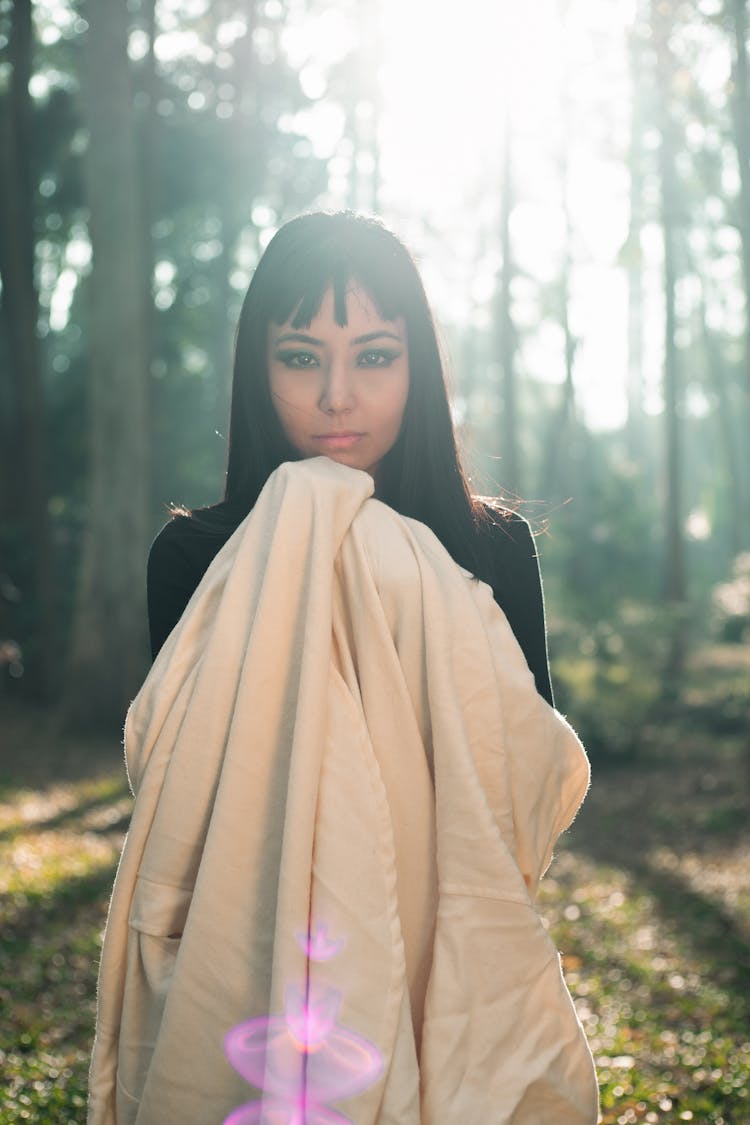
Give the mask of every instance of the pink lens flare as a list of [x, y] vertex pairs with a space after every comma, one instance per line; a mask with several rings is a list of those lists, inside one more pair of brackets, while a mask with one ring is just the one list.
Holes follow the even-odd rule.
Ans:
[[[275, 1096], [294, 1099], [303, 1088], [315, 1104], [356, 1095], [374, 1083], [382, 1071], [382, 1058], [376, 1048], [365, 1039], [333, 1022], [324, 1038], [317, 1040], [314, 1050], [308, 1047], [291, 1031], [286, 1017], [258, 1017], [232, 1028], [223, 1041], [225, 1054], [236, 1071], [249, 1083]], [[340, 993], [335, 999], [336, 1007], [340, 1004]], [[295, 1030], [300, 1029], [295, 1014]], [[314, 1020], [308, 1016], [308, 1028]]]
[[328, 1107], [304, 1105], [293, 1107], [287, 1100], [275, 1102], [265, 1100], [246, 1104], [231, 1113], [225, 1120], [223, 1125], [353, 1125], [351, 1119]]
[[316, 928], [314, 938], [310, 934], [296, 935], [308, 956], [308, 979], [302, 984], [289, 984], [285, 990], [285, 1014], [251, 1019], [232, 1028], [224, 1038], [224, 1051], [233, 1068], [249, 1083], [265, 1093], [262, 1098], [239, 1107], [226, 1118], [223, 1125], [351, 1125], [351, 1121], [325, 1103], [359, 1094], [377, 1081], [384, 1069], [382, 1055], [372, 1043], [337, 1022], [343, 993], [330, 987], [320, 987], [309, 979], [314, 960], [309, 950], [322, 951], [326, 955], [319, 960], [329, 960], [344, 946], [344, 939], [330, 940], [324, 925]]
[[295, 935], [299, 946], [311, 961], [322, 962], [330, 960], [342, 951], [346, 943], [345, 938], [329, 939], [327, 935], [327, 924], [317, 924], [314, 934], [299, 932]]
[[288, 985], [285, 997], [285, 1020], [287, 1029], [298, 1049], [304, 1052], [317, 1051], [325, 1042], [335, 1025], [342, 998], [341, 993], [329, 988], [321, 992], [316, 990], [307, 997], [296, 985]]

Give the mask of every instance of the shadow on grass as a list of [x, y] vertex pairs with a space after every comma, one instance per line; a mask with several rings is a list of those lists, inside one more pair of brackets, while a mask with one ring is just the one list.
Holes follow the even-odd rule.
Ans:
[[[45, 819], [28, 821], [0, 831], [0, 842], [9, 841], [28, 834], [55, 830], [69, 826], [76, 827], [76, 822], [82, 817], [96, 809], [102, 809], [131, 795], [126, 779], [123, 775], [122, 784], [105, 794], [82, 800], [72, 807]], [[84, 830], [98, 833], [125, 830], [130, 818], [129, 813], [118, 817], [117, 822], [107, 823], [105, 827], [93, 826]]]
[[[655, 915], [692, 950], [701, 963], [704, 979], [731, 994], [733, 1013], [743, 1023], [750, 1021], [750, 918], [692, 882], [678, 865], [688, 854], [695, 864], [711, 864], [720, 868], [725, 860], [739, 867], [743, 843], [748, 838], [746, 800], [742, 785], [737, 784], [738, 751], [735, 745], [734, 752], [693, 760], [668, 753], [645, 769], [640, 762], [637, 770], [621, 769], [595, 774], [593, 788], [568, 838], [568, 848], [595, 862], [623, 871], [629, 877], [633, 892], [647, 895], [652, 902]], [[662, 867], [657, 856], [665, 850], [669, 866]]]
[[750, 1022], [750, 943], [746, 926], [720, 904], [695, 889], [679, 873], [659, 870], [640, 857], [602, 839], [595, 841], [590, 839], [571, 841], [570, 849], [596, 862], [620, 869], [629, 875], [634, 891], [646, 894], [653, 900], [655, 912], [668, 927], [689, 945], [702, 964], [706, 978], [719, 987], [732, 992], [737, 1016]]
[[111, 862], [85, 875], [74, 875], [61, 879], [53, 890], [41, 892], [28, 891], [7, 895], [2, 907], [0, 933], [0, 945], [6, 953], [13, 953], [17, 946], [19, 954], [26, 952], [28, 938], [41, 929], [59, 926], [74, 929], [78, 912], [87, 911], [94, 902], [106, 905], [109, 901], [117, 865], [117, 858]]

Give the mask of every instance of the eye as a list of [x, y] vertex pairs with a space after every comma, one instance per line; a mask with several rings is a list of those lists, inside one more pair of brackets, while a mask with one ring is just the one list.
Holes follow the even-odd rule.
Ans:
[[276, 358], [286, 366], [292, 369], [306, 369], [318, 366], [318, 358], [315, 354], [308, 351], [300, 350], [290, 350], [277, 352]]
[[400, 351], [386, 348], [372, 348], [362, 352], [357, 359], [358, 366], [369, 368], [388, 367], [401, 354]]

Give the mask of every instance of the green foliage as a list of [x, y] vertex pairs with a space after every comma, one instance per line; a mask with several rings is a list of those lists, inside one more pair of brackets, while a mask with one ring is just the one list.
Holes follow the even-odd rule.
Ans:
[[712, 593], [713, 625], [722, 640], [738, 644], [750, 638], [750, 552], [744, 552], [735, 558], [730, 580], [716, 585]]
[[645, 603], [624, 602], [613, 607], [610, 617], [589, 625], [579, 620], [554, 620], [551, 635], [552, 670], [557, 708], [568, 715], [581, 736], [593, 761], [604, 765], [621, 763], [652, 754], [653, 748], [677, 733], [680, 723], [688, 723], [706, 736], [742, 735], [747, 725], [747, 685], [750, 680], [750, 654], [734, 646], [709, 646], [699, 642], [702, 630], [694, 630], [676, 688], [669, 675], [673, 638], [677, 629], [684, 629], [683, 611], [663, 606], [658, 610]]
[[570, 716], [593, 760], [624, 760], [638, 754], [643, 730], [661, 699], [663, 671], [667, 659], [670, 615], [663, 610], [658, 621], [653, 607], [636, 603], [622, 603], [614, 607], [610, 619], [588, 624], [581, 620], [557, 622], [550, 638], [553, 679], [557, 708]]
[[553, 492], [559, 499], [558, 506], [550, 506], [547, 533], [538, 537], [538, 548], [552, 609], [591, 625], [603, 619], [616, 618], [618, 605], [625, 603], [658, 604], [662, 576], [662, 522], [655, 496], [646, 471], [629, 459], [622, 448], [621, 439], [608, 435], [588, 435], [584, 455], [568, 492]]

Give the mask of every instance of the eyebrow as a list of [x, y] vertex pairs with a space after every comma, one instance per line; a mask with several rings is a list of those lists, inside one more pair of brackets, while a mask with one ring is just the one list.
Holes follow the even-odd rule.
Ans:
[[[291, 342], [307, 343], [316, 346], [323, 347], [326, 342], [306, 334], [297, 332], [291, 332], [281, 335], [276, 341], [277, 345], [282, 343]], [[360, 345], [381, 338], [389, 338], [403, 344], [403, 340], [401, 336], [386, 330], [380, 330], [357, 337], [351, 341], [352, 345]]]

